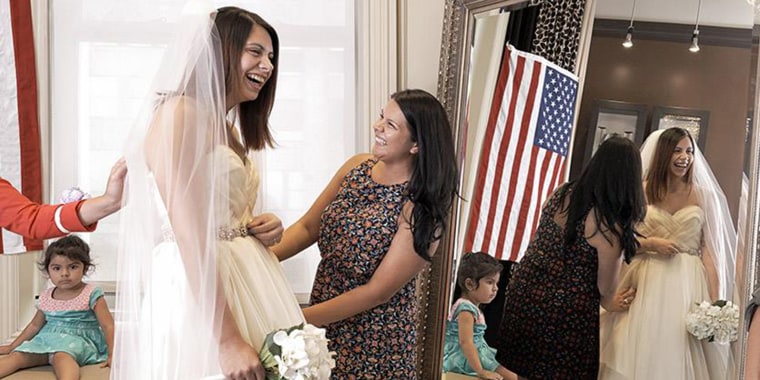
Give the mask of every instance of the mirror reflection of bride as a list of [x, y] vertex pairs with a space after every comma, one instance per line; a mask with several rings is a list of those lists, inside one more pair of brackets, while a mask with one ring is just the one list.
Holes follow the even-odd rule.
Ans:
[[688, 333], [686, 326], [686, 315], [701, 301], [733, 300], [733, 275], [736, 235], [725, 198], [707, 163], [687, 131], [680, 128], [655, 131], [642, 146], [645, 190], [649, 206], [646, 218], [639, 228], [641, 246], [630, 264], [623, 266], [619, 291], [635, 288], [635, 296], [621, 300], [628, 312], [616, 313], [601, 312], [602, 329], [600, 379], [649, 379], [653, 378], [694, 379], [733, 379], [730, 369], [729, 346], [700, 340]]

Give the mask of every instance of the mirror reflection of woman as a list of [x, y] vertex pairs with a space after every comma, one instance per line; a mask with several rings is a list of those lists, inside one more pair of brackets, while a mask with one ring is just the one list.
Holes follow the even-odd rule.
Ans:
[[641, 245], [630, 265], [624, 266], [619, 290], [635, 289], [635, 295], [620, 300], [621, 306], [629, 307], [628, 313], [602, 314], [602, 343], [600, 379], [726, 379], [728, 368], [728, 346], [698, 340], [686, 330], [686, 317], [696, 303], [721, 299], [732, 300], [733, 258], [736, 237], [725, 199], [707, 164], [687, 131], [679, 127], [653, 133], [642, 146], [642, 160], [645, 166], [645, 191], [649, 205], [646, 218], [639, 228]]
[[614, 311], [622, 311], [615, 293], [621, 259], [630, 260], [638, 246], [635, 227], [645, 216], [645, 203], [641, 181], [641, 163], [638, 149], [629, 139], [614, 135], [603, 142], [577, 180], [563, 185], [553, 192], [542, 209], [539, 225], [507, 288], [497, 356], [498, 361], [522, 378], [535, 379], [596, 379], [599, 363], [599, 307]]

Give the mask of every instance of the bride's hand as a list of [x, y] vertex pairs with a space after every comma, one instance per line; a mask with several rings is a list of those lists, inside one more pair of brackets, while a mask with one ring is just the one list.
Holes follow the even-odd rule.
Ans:
[[228, 339], [220, 343], [219, 356], [219, 360], [221, 369], [226, 379], [237, 380], [264, 380], [266, 377], [266, 373], [258, 357], [258, 353], [249, 345], [238, 336], [237, 337]]
[[648, 251], [663, 255], [674, 255], [680, 253], [681, 249], [677, 243], [669, 239], [662, 238], [656, 237], [651, 237], [646, 239], [646, 248]]
[[280, 242], [284, 230], [281, 219], [272, 213], [265, 213], [260, 215], [255, 216], [246, 226], [249, 234], [261, 241], [265, 246], [270, 247]]

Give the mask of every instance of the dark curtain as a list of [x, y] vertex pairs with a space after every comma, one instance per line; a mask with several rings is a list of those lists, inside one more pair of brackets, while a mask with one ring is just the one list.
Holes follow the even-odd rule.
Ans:
[[510, 12], [506, 35], [506, 42], [514, 46], [519, 50], [528, 52], [531, 51], [534, 35], [539, 14], [540, 6], [533, 6], [515, 10]]
[[540, 5], [540, 9], [530, 52], [543, 57], [569, 71], [574, 72], [579, 45], [586, 0], [537, 0], [531, 2]]

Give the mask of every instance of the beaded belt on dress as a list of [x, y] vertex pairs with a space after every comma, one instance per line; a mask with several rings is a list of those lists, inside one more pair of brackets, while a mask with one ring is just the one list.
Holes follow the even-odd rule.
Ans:
[[[242, 225], [237, 226], [233, 228], [233, 227], [222, 226], [218, 228], [217, 233], [217, 239], [220, 240], [230, 241], [238, 237], [243, 237], [248, 236], [248, 232], [246, 226]], [[173, 231], [170, 227], [162, 227], [162, 235], [163, 241], [173, 242], [176, 240]]]

